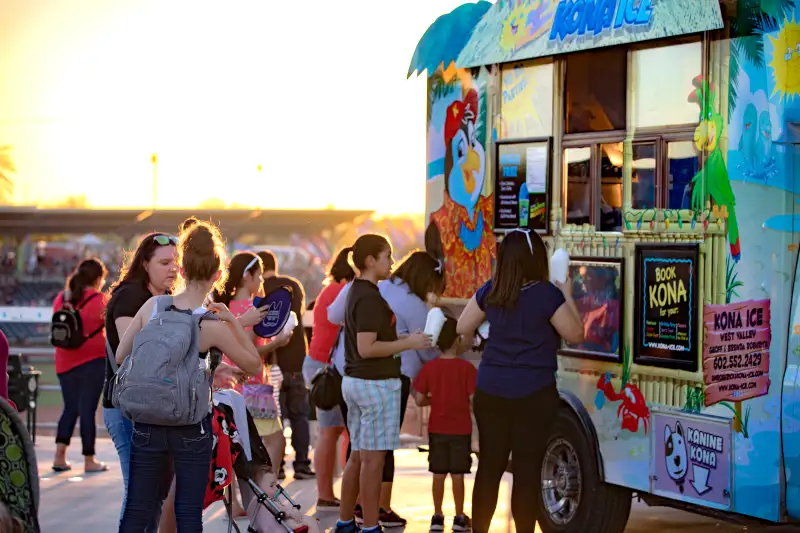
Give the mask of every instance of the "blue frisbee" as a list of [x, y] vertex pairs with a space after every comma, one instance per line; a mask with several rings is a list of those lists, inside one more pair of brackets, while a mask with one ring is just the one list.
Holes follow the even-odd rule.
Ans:
[[260, 323], [255, 325], [253, 330], [257, 336], [264, 338], [270, 338], [276, 336], [284, 327], [289, 319], [292, 309], [292, 289], [286, 285], [273, 290], [264, 298], [258, 297], [254, 298], [253, 305], [257, 308], [268, 306], [266, 317]]

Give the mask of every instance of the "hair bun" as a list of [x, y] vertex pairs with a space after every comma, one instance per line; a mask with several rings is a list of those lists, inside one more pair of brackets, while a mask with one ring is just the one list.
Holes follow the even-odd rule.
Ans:
[[189, 250], [200, 255], [207, 255], [215, 253], [215, 245], [214, 236], [210, 229], [203, 224], [196, 223], [188, 232], [185, 239], [185, 244], [186, 250]]

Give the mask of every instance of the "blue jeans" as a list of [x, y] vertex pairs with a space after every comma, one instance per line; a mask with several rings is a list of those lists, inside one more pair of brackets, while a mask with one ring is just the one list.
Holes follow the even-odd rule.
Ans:
[[58, 375], [64, 406], [57, 428], [56, 442], [69, 446], [76, 423], [80, 418], [80, 432], [82, 443], [82, 455], [87, 456], [95, 456], [96, 428], [95, 417], [104, 382], [105, 370], [105, 359], [94, 359]]
[[[131, 456], [131, 442], [133, 430], [132, 422], [121, 414], [121, 410], [114, 408], [104, 408], [104, 420], [107, 431], [111, 437], [117, 451], [124, 484], [124, 489], [120, 515], [121, 524], [127, 498]], [[143, 533], [157, 533], [161, 514], [161, 505], [159, 505]], [[171, 467], [169, 473], [169, 478], [162, 487], [161, 496], [161, 502], [166, 498], [171, 482]]]
[[212, 451], [211, 415], [201, 423], [190, 426], [163, 426], [134, 422], [133, 430], [128, 494], [119, 533], [142, 533], [161, 504], [157, 489], [162, 486], [165, 471], [172, 462], [176, 479], [175, 501], [175, 514], [179, 533], [203, 533], [202, 516], [205, 493], [209, 480]]
[[283, 372], [284, 377], [279, 399], [283, 418], [290, 421], [292, 432], [292, 446], [295, 451], [294, 469], [306, 468], [311, 464], [308, 455], [310, 445], [309, 412], [309, 405], [308, 390], [302, 372]]

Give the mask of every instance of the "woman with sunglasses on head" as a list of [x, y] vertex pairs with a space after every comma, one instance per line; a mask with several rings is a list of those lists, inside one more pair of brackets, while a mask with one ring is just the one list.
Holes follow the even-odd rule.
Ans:
[[549, 280], [549, 260], [545, 244], [537, 233], [523, 229], [507, 233], [499, 246], [497, 266], [493, 278], [480, 288], [466, 306], [458, 322], [457, 333], [471, 338], [486, 319], [491, 327], [479, 368], [473, 407], [479, 431], [480, 455], [473, 494], [473, 533], [488, 533], [497, 502], [500, 482], [512, 454], [514, 483], [512, 489], [511, 507], [518, 533], [533, 533], [536, 528], [535, 502], [540, 481], [543, 446], [558, 409], [560, 400], [556, 387], [557, 351], [561, 338], [572, 344], [583, 341], [583, 325], [572, 295], [571, 282], [553, 284]]
[[[160, 483], [160, 474], [171, 462], [175, 473], [175, 513], [179, 532], [202, 532], [202, 512], [212, 453], [211, 404], [209, 387], [207, 416], [199, 423], [187, 426], [175, 426], [134, 422], [131, 457], [129, 491], [119, 533], [139, 533], [145, 528], [150, 518], [160, 505], [156, 490]], [[168, 310], [187, 313], [197, 316], [206, 315], [207, 310], [203, 305], [212, 289], [219, 288], [224, 284], [225, 274], [222, 268], [225, 260], [224, 246], [218, 228], [208, 223], [198, 222], [182, 234], [178, 247], [180, 267], [185, 286], [172, 299]], [[213, 303], [207, 307], [216, 312], [219, 320], [204, 320], [197, 339], [199, 364], [211, 347], [217, 347], [247, 374], [256, 375], [262, 367], [258, 353], [250, 338], [228, 308], [220, 303]], [[116, 360], [119, 365], [133, 352], [135, 336], [145, 328], [152, 318], [165, 311], [157, 307], [162, 301], [158, 298], [151, 298], [137, 313], [121, 340], [116, 352]], [[147, 360], [148, 353], [136, 351], [137, 356]], [[198, 391], [198, 399], [207, 397]]]
[[64, 308], [77, 312], [81, 319], [83, 342], [80, 346], [69, 348], [56, 346], [55, 351], [55, 369], [57, 373], [64, 402], [64, 408], [59, 420], [56, 441], [56, 451], [52, 468], [56, 473], [71, 470], [71, 466], [66, 459], [66, 454], [76, 422], [80, 417], [80, 429], [84, 459], [84, 471], [89, 474], [108, 470], [107, 464], [95, 461], [95, 448], [96, 432], [95, 417], [104, 384], [106, 349], [106, 338], [103, 330], [106, 301], [101, 291], [107, 276], [106, 266], [100, 261], [92, 258], [82, 261], [68, 279], [64, 290], [57, 295], [53, 304], [54, 315]]
[[[124, 487], [122, 506], [124, 511], [128, 491], [129, 471], [131, 454], [132, 424], [111, 402], [113, 383], [112, 379], [117, 367], [116, 363], [113, 359], [121, 338], [142, 306], [152, 297], [167, 294], [171, 291], [178, 277], [178, 268], [176, 260], [176, 252], [177, 238], [161, 233], [152, 233], [142, 238], [127, 265], [122, 268], [119, 279], [112, 287], [110, 291], [111, 296], [107, 306], [105, 321], [107, 339], [111, 352], [106, 361], [106, 380], [102, 399], [105, 424], [116, 448], [123, 477]], [[161, 511], [156, 509], [145, 531], [147, 533], [157, 533]], [[171, 478], [171, 469], [164, 473], [163, 485], [158, 491], [162, 500], [166, 497]]]

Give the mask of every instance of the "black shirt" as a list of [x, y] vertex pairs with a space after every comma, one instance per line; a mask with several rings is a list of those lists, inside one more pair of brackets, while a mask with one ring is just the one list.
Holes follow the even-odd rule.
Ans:
[[264, 280], [263, 287], [265, 296], [279, 287], [290, 287], [292, 292], [292, 310], [296, 314], [300, 324], [294, 331], [288, 344], [277, 350], [277, 362], [282, 372], [301, 373], [304, 361], [308, 351], [308, 347], [305, 332], [302, 326], [302, 318], [305, 311], [305, 294], [301, 283], [294, 278], [287, 276], [274, 276]]
[[[115, 290], [107, 306], [105, 323], [107, 338], [112, 349], [115, 353], [121, 340], [116, 325], [116, 319], [123, 317], [134, 317], [142, 306], [153, 296], [144, 284], [140, 282], [128, 282], [122, 284]], [[115, 374], [107, 357], [106, 360], [106, 380], [103, 393], [103, 407], [110, 408], [114, 407], [110, 399], [109, 380]]]
[[397, 340], [396, 325], [396, 318], [389, 305], [382, 297], [377, 286], [366, 280], [356, 279], [348, 292], [345, 313], [345, 376], [368, 380], [382, 380], [401, 377], [401, 358], [392, 356], [379, 358], [362, 358], [358, 352], [357, 335], [364, 332], [377, 333], [377, 342], [391, 342]]

